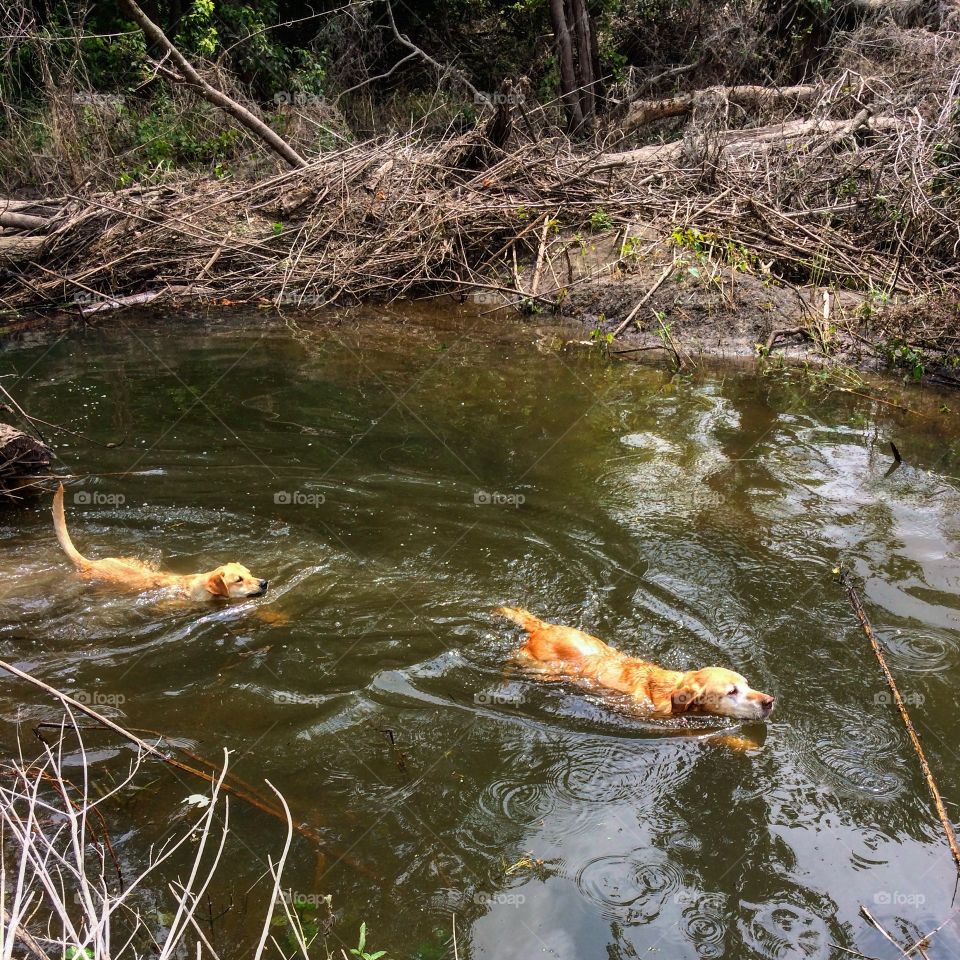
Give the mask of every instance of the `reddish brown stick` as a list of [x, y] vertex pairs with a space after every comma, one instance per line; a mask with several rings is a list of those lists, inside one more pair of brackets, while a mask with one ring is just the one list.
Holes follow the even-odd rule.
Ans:
[[[20, 669], [0, 659], [0, 668], [26, 681], [57, 698], [65, 704], [79, 711], [138, 746], [144, 753], [178, 769], [211, 783], [217, 782], [217, 778], [208, 772], [184, 763], [166, 754], [128, 730], [86, 705]], [[224, 781], [220, 788], [264, 812], [279, 819], [284, 817], [283, 813], [245, 790]], [[322, 837], [308, 825], [294, 823], [293, 828], [304, 837], [315, 843], [325, 845]], [[362, 872], [369, 873], [363, 866], [337, 853], [337, 860], [345, 862]]]
[[919, 761], [956, 865], [960, 872], [960, 854], [954, 830], [946, 811], [943, 801], [916, 731], [894, 678], [855, 588], [850, 580], [849, 576], [845, 571], [841, 573], [841, 581], [845, 588], [854, 611], [872, 647], [906, 728]]

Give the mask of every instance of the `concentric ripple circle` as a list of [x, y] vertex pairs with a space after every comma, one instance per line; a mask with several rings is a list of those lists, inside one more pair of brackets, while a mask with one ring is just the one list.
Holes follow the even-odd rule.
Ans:
[[503, 818], [512, 823], [533, 823], [548, 818], [556, 806], [556, 796], [554, 791], [549, 785], [523, 780], [506, 779], [494, 781], [486, 787], [480, 797], [479, 804], [488, 815], [498, 818]]
[[588, 862], [576, 874], [576, 884], [584, 895], [599, 906], [605, 917], [627, 924], [636, 925], [649, 923], [659, 915], [665, 903], [675, 895], [682, 882], [680, 869], [658, 850], [644, 849], [625, 855], [612, 855], [597, 858]]
[[683, 936], [691, 942], [700, 957], [704, 960], [714, 960], [723, 956], [725, 951], [724, 943], [727, 931], [723, 897], [716, 894], [707, 895], [685, 894], [685, 899], [692, 901], [682, 910], [681, 931]]

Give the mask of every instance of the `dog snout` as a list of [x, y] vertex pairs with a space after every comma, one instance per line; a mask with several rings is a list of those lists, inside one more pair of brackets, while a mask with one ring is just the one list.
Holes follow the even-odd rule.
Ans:
[[772, 712], [775, 702], [775, 697], [768, 695], [761, 695], [759, 702], [762, 710], [767, 715]]
[[[269, 581], [265, 579], [259, 580], [259, 585], [261, 592], [265, 592], [269, 585]], [[772, 698], [771, 699], [772, 702]]]

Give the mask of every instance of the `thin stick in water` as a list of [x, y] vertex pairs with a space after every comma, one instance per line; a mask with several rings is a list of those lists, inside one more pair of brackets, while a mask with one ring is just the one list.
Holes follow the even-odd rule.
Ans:
[[898, 687], [855, 588], [847, 572], [841, 569], [840, 577], [854, 611], [872, 647], [906, 728], [919, 761], [958, 871], [960, 871], [960, 848], [957, 843], [954, 829], [947, 814], [943, 801], [916, 731]]

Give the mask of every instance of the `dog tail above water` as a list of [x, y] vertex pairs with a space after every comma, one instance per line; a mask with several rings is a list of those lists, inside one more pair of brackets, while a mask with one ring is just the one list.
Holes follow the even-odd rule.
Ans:
[[67, 529], [64, 508], [64, 487], [61, 482], [54, 496], [53, 509], [54, 527], [58, 541], [66, 554], [79, 568], [89, 562], [78, 552], [74, 546]]
[[545, 626], [543, 622], [532, 614], [521, 608], [502, 606], [495, 609], [494, 613], [507, 618], [511, 620], [525, 630], [529, 632]]

